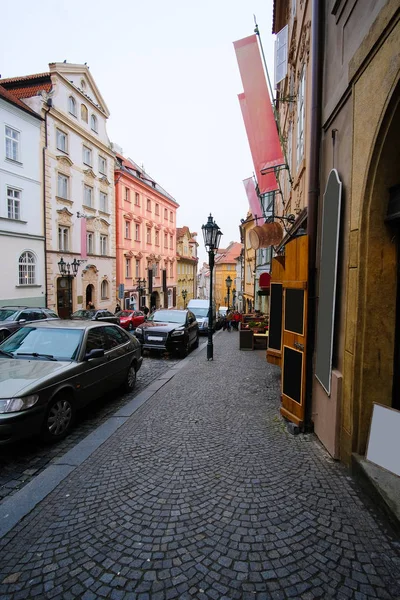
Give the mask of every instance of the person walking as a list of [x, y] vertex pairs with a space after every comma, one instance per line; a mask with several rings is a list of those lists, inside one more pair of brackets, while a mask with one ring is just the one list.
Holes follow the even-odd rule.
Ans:
[[117, 302], [115, 309], [115, 314], [121, 311], [121, 307], [119, 303]]

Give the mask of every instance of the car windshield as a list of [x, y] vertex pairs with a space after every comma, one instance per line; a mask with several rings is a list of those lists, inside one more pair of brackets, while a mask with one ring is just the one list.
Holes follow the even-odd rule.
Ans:
[[1, 309], [0, 312], [0, 321], [11, 321], [15, 320], [18, 311], [17, 311], [10, 309]]
[[133, 311], [125, 310], [117, 313], [117, 316], [122, 317], [128, 317], [133, 315], [134, 314]]
[[58, 328], [38, 328], [25, 326], [5, 340], [0, 346], [0, 351], [12, 353], [16, 359], [20, 353], [28, 357], [31, 355], [40, 359], [41, 355], [53, 358], [57, 360], [76, 360], [83, 335], [83, 330], [78, 329]]
[[204, 308], [190, 307], [190, 309], [194, 314], [196, 317], [200, 317], [200, 318], [209, 316], [208, 315], [209, 310], [208, 308]]
[[182, 311], [159, 310], [154, 313], [149, 317], [148, 321], [159, 322], [164, 322], [180, 324], [184, 324], [186, 320], [186, 312]]
[[71, 315], [71, 318], [75, 318], [90, 319], [95, 315], [96, 311], [96, 310], [91, 309], [85, 310], [82, 309], [75, 312]]

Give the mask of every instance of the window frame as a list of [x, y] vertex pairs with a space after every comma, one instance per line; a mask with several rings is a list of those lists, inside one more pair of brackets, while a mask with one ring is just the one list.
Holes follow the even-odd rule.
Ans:
[[[109, 298], [109, 284], [108, 280], [105, 279], [101, 281], [100, 294], [102, 300], [105, 300]], [[105, 291], [102, 289], [105, 288]]]
[[140, 206], [140, 194], [137, 192], [135, 192], [135, 200], [134, 204], [137, 206]]
[[156, 203], [155, 206], [155, 215], [159, 216], [160, 214], [160, 207], [159, 203]]
[[[99, 155], [98, 160], [99, 163], [98, 168], [100, 174], [105, 175], [106, 175], [107, 171], [107, 159], [101, 155]], [[102, 171], [103, 167], [101, 167], [101, 163], [105, 164], [104, 165], [104, 171], [103, 169]]]
[[[93, 187], [86, 184], [84, 184], [84, 194], [83, 205], [88, 207], [90, 208], [94, 208], [94, 201], [93, 203], [94, 197], [94, 189]], [[87, 202], [87, 192], [90, 192], [89, 197], [90, 195], [90, 202]]]
[[140, 277], [140, 259], [135, 259], [135, 277], [138, 278]]
[[306, 69], [304, 64], [299, 82], [297, 101], [297, 127], [296, 150], [296, 164], [298, 170], [301, 163], [304, 158], [305, 144], [305, 83]]
[[83, 103], [81, 105], [81, 120], [86, 123], [88, 123], [88, 121], [89, 115], [87, 106]]
[[108, 214], [109, 203], [108, 202], [108, 194], [100, 190], [99, 193], [99, 211]]
[[[90, 167], [92, 167], [92, 164], [93, 152], [91, 148], [83, 144], [83, 146], [82, 159], [84, 164]], [[86, 159], [86, 154], [88, 155], [90, 162], [87, 162]]]
[[125, 220], [125, 239], [131, 239], [131, 221], [127, 220]]
[[58, 250], [61, 252], [69, 252], [70, 240], [70, 227], [62, 225], [58, 225]]
[[[56, 128], [56, 149], [66, 154], [68, 154], [68, 134], [58, 128]], [[60, 137], [64, 139], [64, 147], [61, 147], [62, 143], [61, 145], [59, 142]]]
[[[24, 250], [20, 255], [18, 261], [18, 286], [29, 286], [36, 285], [37, 277], [36, 269], [37, 263], [37, 259], [34, 253], [29, 250]], [[27, 258], [28, 255], [33, 259], [32, 262], [28, 262], [28, 260], [21, 260], [23, 257]], [[25, 266], [25, 272], [23, 269]], [[31, 269], [29, 268], [31, 265]]]
[[140, 227], [139, 223], [135, 223], [135, 241], [139, 241], [140, 243]]
[[[6, 186], [7, 208], [7, 218], [12, 220], [16, 220], [21, 221], [21, 208], [22, 190], [8, 185]], [[12, 203], [12, 216], [10, 216], [10, 200]], [[19, 194], [19, 196], [14, 196], [15, 193]], [[12, 195], [9, 193], [12, 192]]]
[[86, 233], [86, 248], [87, 254], [95, 254], [95, 239], [94, 232], [88, 231]]
[[[14, 162], [21, 163], [21, 132], [14, 127], [8, 126], [10, 125], [5, 124], [5, 157], [6, 159]], [[12, 149], [11, 156], [8, 155], [8, 148], [7, 141], [9, 141]], [[17, 137], [13, 137], [13, 135], [7, 135], [7, 129], [16, 134], [17, 134]], [[14, 149], [16, 150], [15, 154], [16, 158], [14, 156]]]
[[108, 254], [108, 235], [104, 234], [100, 234], [100, 255], [103, 256], [107, 256]]
[[151, 199], [147, 198], [146, 201], [146, 209], [148, 212], [152, 212], [151, 201]]
[[77, 118], [77, 103], [75, 99], [71, 94], [68, 99], [68, 112], [76, 118]]
[[[68, 176], [63, 173], [58, 172], [57, 175], [57, 197], [67, 200], [69, 199], [69, 176]], [[65, 181], [66, 195], [64, 195], [60, 194], [60, 181], [61, 177]]]
[[131, 260], [130, 258], [126, 258], [125, 261], [125, 278], [131, 278]]
[[146, 242], [147, 244], [151, 244], [152, 243], [151, 236], [151, 229], [150, 227], [146, 227]]
[[97, 134], [98, 132], [98, 120], [96, 116], [92, 112], [90, 119], [90, 123], [91, 131], [92, 131]]

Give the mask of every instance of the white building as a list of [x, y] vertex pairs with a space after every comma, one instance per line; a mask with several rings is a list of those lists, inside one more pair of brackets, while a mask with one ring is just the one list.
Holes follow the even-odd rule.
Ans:
[[[43, 116], [44, 122], [42, 145], [45, 149], [45, 174], [44, 187], [46, 209], [47, 305], [63, 317], [68, 316], [69, 312], [86, 306], [90, 300], [98, 308], [114, 309], [116, 296], [114, 173], [114, 157], [106, 130], [106, 124], [109, 113], [108, 109], [87, 66], [64, 63], [51, 63], [47, 73], [0, 80], [0, 84], [18, 96], [33, 109]], [[61, 260], [70, 266], [70, 276], [61, 276], [59, 265]], [[74, 262], [79, 261], [79, 267], [74, 278], [72, 266]]]
[[40, 145], [42, 119], [14, 95], [0, 86], [0, 134], [1, 138], [0, 151], [0, 252], [1, 260], [0, 305], [11, 305], [44, 306], [46, 302], [45, 291], [44, 215], [43, 204], [41, 143]]

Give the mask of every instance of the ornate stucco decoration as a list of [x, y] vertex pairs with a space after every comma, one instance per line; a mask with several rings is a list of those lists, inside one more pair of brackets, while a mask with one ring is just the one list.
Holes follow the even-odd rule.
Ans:
[[124, 219], [128, 220], [132, 220], [134, 217], [134, 215], [133, 214], [129, 212], [130, 213], [124, 213], [123, 215]]
[[73, 165], [73, 163], [69, 156], [62, 154], [64, 155], [56, 155], [56, 158], [61, 164], [69, 166], [69, 167]]
[[72, 222], [71, 218], [73, 215], [73, 213], [69, 211], [67, 207], [64, 207], [64, 208], [57, 210], [58, 216], [58, 223], [62, 225], [71, 226]]
[[90, 177], [93, 179], [96, 179], [97, 177], [93, 170], [90, 168], [83, 170], [85, 176]]
[[131, 257], [135, 256], [133, 251], [131, 250], [124, 252], [124, 256], [128, 258], [133, 258]]
[[143, 220], [142, 217], [135, 215], [133, 215], [133, 220], [137, 223], [142, 223]]
[[103, 175], [100, 179], [100, 181], [101, 183], [106, 185], [109, 186], [111, 185], [111, 183], [105, 175]]
[[[82, 277], [83, 277], [91, 272], [97, 275], [98, 271], [98, 268], [93, 264], [87, 264], [85, 268], [83, 269], [82, 273]], [[87, 278], [86, 276], [85, 278]]]
[[[302, 30], [301, 37], [299, 44], [299, 62], [301, 66], [304, 62], [308, 62], [309, 58], [310, 46], [310, 39], [311, 21], [309, 20], [304, 26]], [[298, 78], [300, 78], [302, 65], [298, 71]]]
[[143, 256], [142, 252], [136, 252], [138, 253], [133, 253], [133, 256], [137, 259], [141, 259]]

